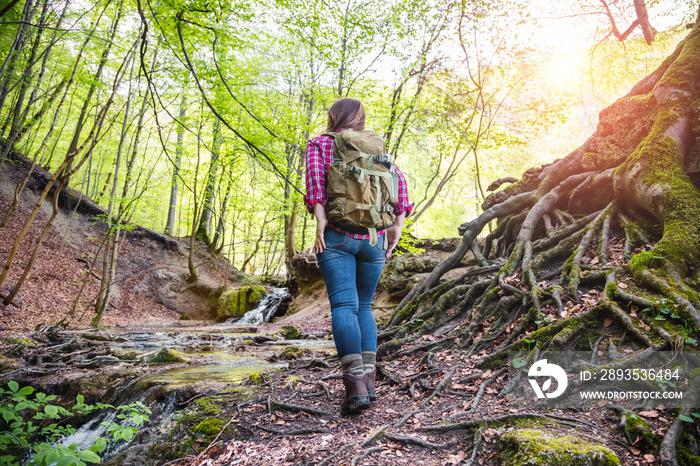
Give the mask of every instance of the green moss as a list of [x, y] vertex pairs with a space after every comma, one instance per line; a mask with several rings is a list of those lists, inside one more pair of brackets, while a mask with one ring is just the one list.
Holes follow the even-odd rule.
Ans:
[[613, 451], [602, 445], [589, 442], [581, 438], [570, 435], [555, 435], [538, 430], [520, 429], [504, 434], [499, 441], [499, 447], [501, 451], [501, 464], [505, 466], [516, 466], [525, 464], [549, 466], [557, 466], [561, 465], [574, 466], [596, 464], [611, 466], [621, 465], [620, 461]]
[[281, 352], [280, 357], [287, 360], [294, 360], [304, 356], [304, 349], [300, 347], [295, 347], [289, 346], [291, 347], [287, 347]]
[[186, 359], [183, 354], [175, 350], [165, 347], [164, 347], [150, 360], [149, 365], [158, 365], [180, 363], [186, 362]]
[[221, 432], [224, 427], [226, 423], [224, 420], [211, 418], [202, 421], [193, 428], [191, 432], [203, 434], [208, 437], [215, 437]]
[[212, 397], [205, 397], [195, 401], [194, 404], [198, 412], [204, 413], [209, 416], [218, 416], [223, 413], [223, 410], [219, 407], [212, 403]]
[[179, 320], [187, 321], [191, 320], [191, 318], [189, 314], [185, 312], [186, 313], [181, 314], [181, 317], [180, 315]]
[[700, 466], [700, 455], [694, 455], [688, 447], [691, 440], [689, 437], [688, 433], [683, 433], [680, 438], [678, 443], [676, 444], [676, 448], [678, 463], [679, 464], [690, 466]]
[[28, 339], [24, 338], [14, 338], [13, 337], [5, 339], [3, 343], [6, 345], [21, 345], [19, 344], [28, 345], [32, 345], [36, 344], [32, 341]]
[[642, 443], [638, 446], [643, 446], [650, 450], [657, 450], [660, 446], [662, 439], [660, 436], [654, 434], [646, 421], [635, 414], [631, 414], [627, 416], [626, 429], [632, 439], [635, 440], [638, 436]]
[[[700, 265], [700, 223], [696, 221], [700, 216], [700, 196], [685, 171], [682, 160], [679, 160], [679, 149], [676, 141], [664, 133], [685, 115], [692, 103], [690, 97], [682, 95], [670, 98], [660, 104], [656, 120], [649, 134], [630, 157], [615, 170], [615, 178], [628, 172], [634, 172], [640, 176], [642, 184], [657, 192], [650, 201], [652, 209], [659, 215], [664, 227], [662, 238], [648, 254], [665, 259], [683, 277], [690, 268]], [[637, 276], [649, 264], [638, 262], [634, 267], [634, 272]], [[658, 265], [654, 269], [661, 269]]]
[[213, 317], [218, 321], [224, 321], [230, 318], [242, 317], [247, 312], [255, 308], [257, 303], [267, 292], [263, 286], [257, 285], [247, 285], [237, 289], [229, 288], [222, 292], [217, 301], [215, 311]]
[[251, 373], [248, 377], [249, 380], [254, 383], [257, 384], [263, 383], [265, 380], [261, 372], [253, 372], [255, 373]]
[[288, 339], [299, 339], [302, 335], [300, 331], [296, 326], [291, 325], [289, 326], [282, 326], [278, 332], [283, 338]]

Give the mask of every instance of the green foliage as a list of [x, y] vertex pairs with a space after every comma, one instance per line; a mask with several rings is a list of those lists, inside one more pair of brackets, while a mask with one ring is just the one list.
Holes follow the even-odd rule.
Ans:
[[[83, 396], [78, 394], [75, 404], [69, 408], [51, 403], [57, 400], [57, 396], [40, 393], [34, 394], [34, 388], [30, 386], [20, 387], [16, 381], [10, 381], [6, 390], [0, 387], [0, 465], [9, 465], [16, 464], [18, 458], [32, 456], [28, 464], [37, 465], [83, 465], [101, 462], [100, 454], [104, 452], [108, 443], [121, 440], [130, 441], [138, 431], [138, 427], [149, 420], [150, 409], [141, 403], [137, 403], [115, 407], [104, 403], [85, 404]], [[107, 427], [109, 438], [97, 438], [91, 447], [79, 451], [77, 443], [66, 446], [56, 442], [65, 436], [75, 433], [76, 429], [66, 422], [72, 417], [85, 415], [101, 409], [114, 409], [118, 411], [117, 418], [119, 422], [103, 422]], [[135, 426], [125, 426], [125, 424], [135, 424]]]
[[420, 255], [424, 253], [424, 249], [416, 246], [418, 240], [411, 232], [413, 224], [413, 220], [409, 218], [405, 222], [400, 239], [394, 251], [394, 255], [399, 256], [404, 254], [415, 255]]

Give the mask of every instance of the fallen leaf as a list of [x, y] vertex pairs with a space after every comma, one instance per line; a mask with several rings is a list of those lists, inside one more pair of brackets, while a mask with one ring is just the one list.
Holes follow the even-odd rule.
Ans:
[[645, 454], [644, 457], [645, 461], [646, 461], [649, 463], [653, 463], [655, 460], [655, 456], [651, 454]]
[[459, 453], [452, 455], [448, 455], [447, 459], [447, 463], [450, 464], [454, 465], [458, 464], [464, 460], [465, 456], [464, 452], [459, 452]]
[[608, 328], [609, 327], [613, 324], [614, 320], [612, 318], [608, 317], [604, 319], [604, 328]]
[[608, 400], [599, 400], [597, 403], [598, 406], [601, 407], [602, 407], [608, 404]]
[[639, 413], [637, 413], [641, 416], [649, 418], [654, 418], [659, 417], [659, 415], [658, 411], [654, 410], [650, 410], [652, 411], [643, 411]]
[[639, 448], [635, 447], [631, 447], [630, 450], [634, 455], [638, 455], [642, 452], [641, 451]]
[[622, 289], [627, 289], [628, 287], [628, 285], [624, 283], [620, 283], [619, 282], [618, 287]]

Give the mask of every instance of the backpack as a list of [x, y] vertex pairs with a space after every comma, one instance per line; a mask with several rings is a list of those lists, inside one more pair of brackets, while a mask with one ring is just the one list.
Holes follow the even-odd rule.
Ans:
[[392, 226], [395, 220], [394, 207], [398, 201], [398, 176], [394, 168], [391, 156], [386, 153], [383, 139], [376, 133], [369, 131], [354, 131], [350, 129], [337, 133], [328, 132], [324, 134], [334, 137], [334, 159], [329, 168], [326, 184], [328, 199], [326, 214], [329, 222], [351, 233], [370, 234], [370, 245], [377, 245], [377, 232]]

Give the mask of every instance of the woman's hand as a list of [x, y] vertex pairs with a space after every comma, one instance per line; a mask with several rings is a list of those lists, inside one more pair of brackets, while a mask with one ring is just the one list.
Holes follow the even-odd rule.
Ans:
[[398, 243], [400, 239], [404, 223], [405, 217], [405, 212], [396, 217], [395, 224], [391, 227], [386, 230], [386, 233], [388, 241], [388, 245], [386, 253], [387, 260]]
[[316, 218], [317, 225], [316, 226], [316, 235], [314, 247], [315, 253], [320, 254], [326, 247], [324, 237], [324, 231], [328, 225], [328, 221], [325, 212], [324, 206], [319, 202], [314, 205], [314, 214]]

